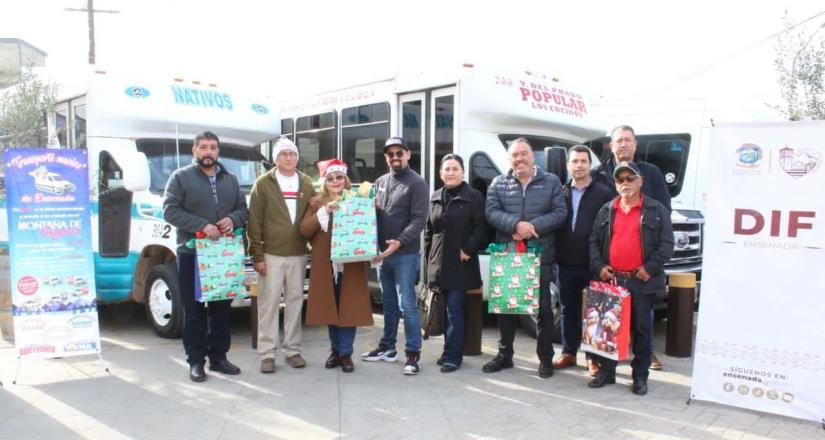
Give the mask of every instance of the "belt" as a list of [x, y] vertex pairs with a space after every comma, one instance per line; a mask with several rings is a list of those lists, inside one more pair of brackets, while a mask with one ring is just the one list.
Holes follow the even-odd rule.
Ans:
[[631, 272], [615, 271], [614, 269], [614, 275], [619, 276], [627, 279], [631, 279], [635, 277], [636, 271]]

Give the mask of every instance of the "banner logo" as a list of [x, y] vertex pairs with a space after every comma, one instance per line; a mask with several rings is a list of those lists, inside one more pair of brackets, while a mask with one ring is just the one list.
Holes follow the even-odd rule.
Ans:
[[741, 168], [754, 169], [759, 167], [763, 154], [761, 147], [752, 143], [744, 143], [736, 150], [737, 160], [736, 166]]
[[779, 150], [779, 164], [781, 168], [785, 173], [794, 178], [800, 178], [815, 171], [818, 167], [819, 163], [819, 155], [816, 151], [809, 149], [797, 150], [786, 146]]

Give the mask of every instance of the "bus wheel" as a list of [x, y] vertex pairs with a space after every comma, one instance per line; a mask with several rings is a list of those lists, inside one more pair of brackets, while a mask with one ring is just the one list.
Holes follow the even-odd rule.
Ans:
[[154, 267], [149, 273], [146, 284], [145, 299], [144, 303], [147, 317], [155, 333], [159, 336], [165, 338], [177, 338], [181, 336], [183, 324], [183, 312], [180, 297], [180, 292], [175, 263], [167, 263]]

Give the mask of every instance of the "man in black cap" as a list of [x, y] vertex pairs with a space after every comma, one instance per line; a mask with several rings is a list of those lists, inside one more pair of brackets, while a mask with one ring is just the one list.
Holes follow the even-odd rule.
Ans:
[[409, 167], [411, 151], [400, 137], [391, 137], [386, 142], [383, 150], [390, 171], [375, 181], [378, 239], [381, 252], [374, 262], [382, 264], [378, 270], [384, 313], [384, 332], [378, 346], [374, 350], [361, 354], [364, 361], [382, 361], [393, 362], [397, 361], [396, 342], [399, 321], [403, 313], [406, 342], [405, 346], [406, 360], [403, 373], [407, 375], [417, 375], [420, 370], [421, 330], [417, 308], [415, 286], [419, 271], [420, 259], [420, 236], [425, 224], [429, 206], [429, 188], [424, 179]]
[[[673, 250], [673, 234], [669, 210], [659, 202], [641, 193], [644, 180], [638, 165], [633, 162], [619, 162], [613, 172], [615, 188], [620, 195], [599, 210], [590, 239], [590, 269], [601, 281], [614, 281], [631, 292], [632, 333], [634, 358], [631, 364], [633, 381], [632, 393], [645, 396], [651, 358], [651, 313], [654, 295], [666, 290], [666, 277], [663, 264], [671, 257]], [[594, 355], [600, 364], [598, 375], [587, 385], [592, 388], [600, 388], [607, 384], [615, 383], [616, 361]]]

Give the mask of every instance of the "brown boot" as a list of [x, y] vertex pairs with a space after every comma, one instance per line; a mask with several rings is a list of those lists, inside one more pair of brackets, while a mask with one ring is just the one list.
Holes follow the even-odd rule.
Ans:
[[563, 353], [557, 357], [553, 362], [553, 368], [559, 370], [557, 369], [561, 369], [576, 365], [576, 357], [569, 353]]
[[350, 355], [340, 356], [340, 364], [342, 372], [346, 373], [350, 373], [354, 371], [354, 365]]

